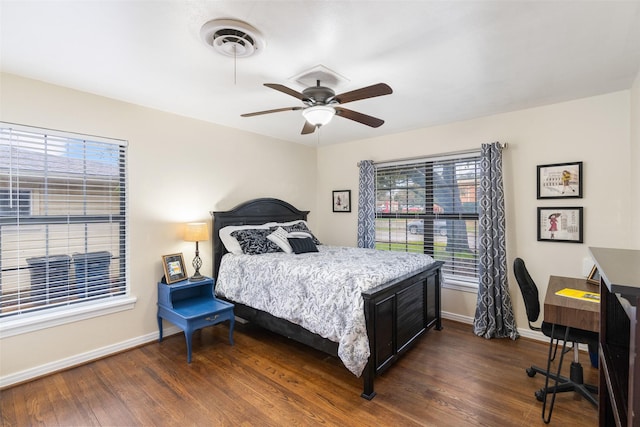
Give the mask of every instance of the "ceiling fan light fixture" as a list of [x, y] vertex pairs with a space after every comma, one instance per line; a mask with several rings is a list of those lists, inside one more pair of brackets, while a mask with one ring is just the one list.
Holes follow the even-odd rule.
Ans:
[[315, 126], [321, 126], [325, 125], [330, 122], [332, 118], [336, 112], [334, 108], [330, 106], [324, 105], [318, 105], [310, 107], [303, 110], [302, 114], [306, 121]]

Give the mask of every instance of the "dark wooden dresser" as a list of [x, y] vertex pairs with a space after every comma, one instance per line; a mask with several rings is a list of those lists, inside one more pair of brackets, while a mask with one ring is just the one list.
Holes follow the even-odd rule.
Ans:
[[597, 248], [589, 248], [601, 276], [600, 333], [599, 356], [600, 367], [599, 394], [599, 426], [640, 426], [640, 325], [638, 325], [640, 300], [640, 250]]

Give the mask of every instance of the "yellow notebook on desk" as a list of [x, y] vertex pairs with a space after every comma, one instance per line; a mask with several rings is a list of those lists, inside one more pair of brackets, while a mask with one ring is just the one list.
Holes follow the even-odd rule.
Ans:
[[554, 294], [561, 296], [583, 300], [585, 301], [598, 302], [600, 301], [600, 294], [581, 290], [568, 288], [563, 289], [558, 291]]

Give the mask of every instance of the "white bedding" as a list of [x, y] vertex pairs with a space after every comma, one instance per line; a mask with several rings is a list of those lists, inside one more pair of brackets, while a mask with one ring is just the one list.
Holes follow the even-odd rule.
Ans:
[[318, 245], [319, 252], [299, 254], [288, 254], [281, 252], [256, 255], [226, 254], [222, 259], [215, 287], [216, 294], [287, 320], [338, 344], [338, 355], [346, 367], [357, 376], [361, 375], [369, 356], [369, 346], [364, 316], [362, 291], [371, 289], [403, 275], [422, 269], [435, 261], [429, 256], [424, 254], [382, 251], [367, 249]]

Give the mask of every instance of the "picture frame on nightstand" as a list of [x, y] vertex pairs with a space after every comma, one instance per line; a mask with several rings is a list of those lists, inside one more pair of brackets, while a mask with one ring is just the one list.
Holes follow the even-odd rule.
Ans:
[[166, 284], [170, 284], [185, 280], [188, 278], [182, 253], [174, 253], [176, 254], [162, 255], [162, 261], [165, 277]]

